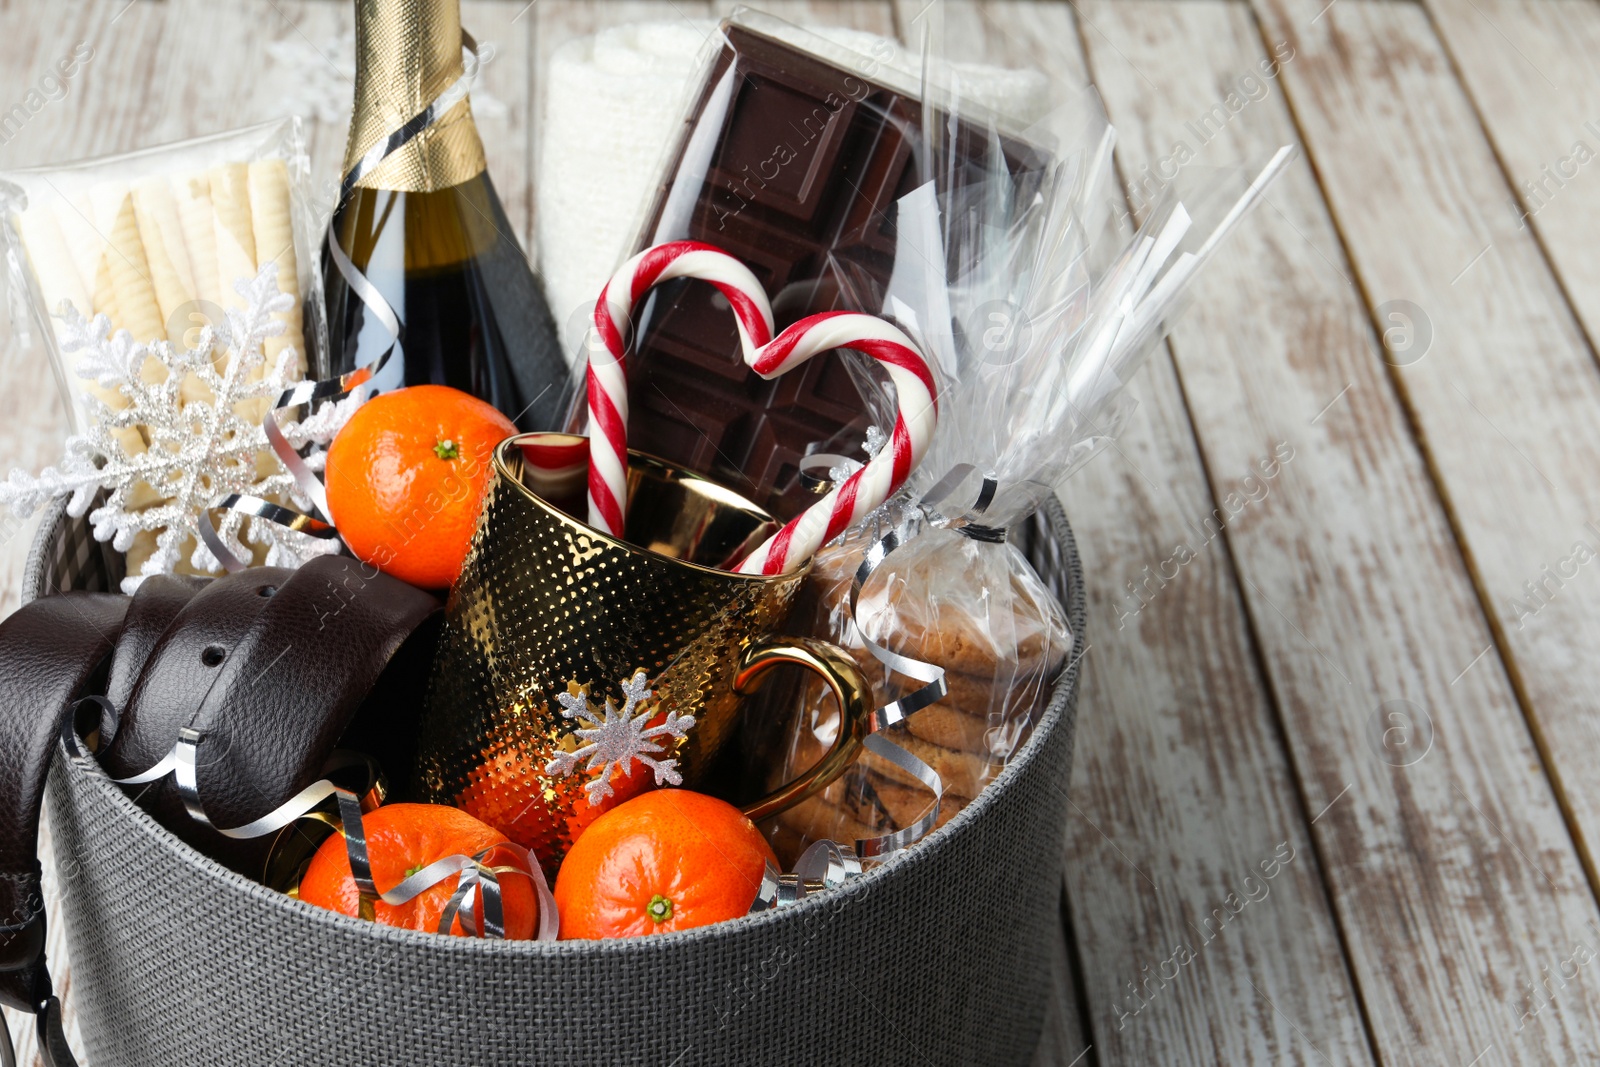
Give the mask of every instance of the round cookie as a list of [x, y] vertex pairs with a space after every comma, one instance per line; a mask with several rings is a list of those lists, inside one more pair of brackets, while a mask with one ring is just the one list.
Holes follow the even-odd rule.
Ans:
[[[919, 786], [914, 788], [892, 781], [875, 773], [870, 775], [871, 784], [882, 806], [897, 827], [910, 826], [925, 813], [933, 798], [926, 788]], [[968, 799], [947, 793], [940, 799], [940, 806], [934, 829], [943, 826], [969, 803]]]
[[776, 816], [780, 826], [801, 838], [800, 848], [816, 840], [831, 839], [849, 842], [874, 836], [879, 832], [858, 819], [853, 811], [847, 808], [837, 799], [831, 800], [823, 793], [800, 802]]
[[[1008, 569], [1009, 595], [972, 596], [974, 611], [945, 597], [931, 599], [911, 592], [925, 587], [922, 571], [947, 573], [951, 566], [959, 567], [976, 547], [945, 531], [931, 530], [905, 544], [868, 583], [858, 602], [858, 617], [864, 633], [874, 641], [902, 653], [964, 674], [993, 677], [996, 673], [1049, 676], [1063, 663], [1073, 641], [1050, 594], [1033, 573]], [[832, 616], [844, 611], [864, 544], [848, 542], [817, 553], [808, 586], [816, 602]], [[987, 615], [976, 613], [995, 603], [1009, 604], [1012, 610], [999, 629]]]
[[948, 699], [915, 712], [905, 720], [907, 730], [914, 736], [942, 748], [984, 755], [989, 754], [989, 725], [987, 715], [969, 715]]
[[[946, 796], [954, 794], [970, 800], [978, 795], [984, 785], [999, 769], [999, 762], [987, 756], [940, 747], [915, 736], [899, 726], [885, 732], [889, 738], [933, 769], [942, 779]], [[923, 789], [921, 781], [889, 761], [868, 753], [862, 757], [861, 763], [878, 775], [912, 788]]]
[[946, 675], [947, 696], [939, 702], [909, 716], [906, 721], [911, 733], [942, 747], [998, 755], [1008, 755], [1016, 749], [1022, 731], [1048, 699], [1048, 690], [1037, 681], [1014, 684], [999, 694], [997, 683], [952, 672]]

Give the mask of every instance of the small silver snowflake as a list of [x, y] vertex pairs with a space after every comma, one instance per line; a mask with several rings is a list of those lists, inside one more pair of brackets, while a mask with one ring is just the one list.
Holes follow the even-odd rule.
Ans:
[[695, 717], [667, 711], [664, 723], [653, 727], [646, 725], [656, 712], [650, 707], [638, 711], [654, 697], [642, 670], [621, 686], [625, 701], [620, 713], [608, 696], [601, 715], [592, 710], [586, 691], [557, 695], [564, 718], [589, 722], [589, 727], [576, 729], [575, 736], [587, 743], [570, 752], [558, 753], [545, 767], [547, 774], [566, 776], [587, 758], [585, 770], [602, 772], [586, 786], [591, 805], [613, 794], [610, 782], [614, 769], [628, 772], [634, 759], [653, 769], [656, 784], [682, 784], [675, 759], [655, 759], [668, 751], [660, 746], [667, 739], [682, 739], [695, 723]]
[[[202, 515], [229, 493], [249, 494], [308, 510], [310, 503], [270, 450], [260, 419], [263, 411], [299, 378], [294, 348], [285, 348], [269, 366], [263, 341], [284, 331], [279, 314], [292, 306], [293, 297], [278, 291], [275, 264], [268, 262], [255, 277], [236, 281], [244, 306], [227, 310], [224, 321], [203, 328], [195, 348], [178, 348], [163, 340], [140, 344], [125, 330], [113, 332], [105, 315], [88, 320], [64, 301], [65, 350], [79, 353], [76, 371], [118, 397], [118, 407], [86, 395], [83, 399], [91, 421], [86, 432], [67, 440], [62, 462], [33, 477], [15, 469], [0, 486], [0, 505], [24, 519], [54, 495], [68, 494], [68, 513], [76, 518], [88, 512], [94, 537], [126, 553], [142, 531], [154, 534], [155, 548], [138, 573], [123, 580], [124, 592], [131, 592], [145, 575], [171, 572], [184, 558], [197, 572], [218, 573], [223, 568], [197, 534]], [[224, 511], [217, 533], [237, 558], [251, 559], [245, 540], [266, 550], [266, 565], [295, 567], [315, 555], [339, 551], [337, 540], [318, 539], [239, 511]], [[283, 433], [294, 448], [330, 441], [353, 405], [329, 403], [303, 422], [284, 425]], [[313, 450], [306, 464], [319, 470], [325, 455]], [[185, 397], [186, 379], [200, 384], [199, 394]], [[103, 503], [88, 511], [101, 489], [107, 494]]]

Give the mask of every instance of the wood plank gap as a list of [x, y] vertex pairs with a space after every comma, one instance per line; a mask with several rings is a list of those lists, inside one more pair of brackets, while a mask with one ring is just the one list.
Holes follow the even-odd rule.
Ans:
[[[1464, 76], [1460, 60], [1448, 36], [1442, 32], [1432, 5], [1424, 0], [1413, 0], [1421, 9], [1455, 78], [1470, 106], [1503, 180], [1517, 203], [1527, 210], [1529, 206], [1522, 192], [1516, 185], [1515, 177], [1500, 143], [1493, 131], [1470, 81]], [[1535, 211], [1526, 215], [1530, 234], [1584, 342], [1591, 357], [1600, 373], [1600, 351], [1563, 274], [1555, 260], [1542, 226], [1538, 223]]]
[[[1248, 651], [1262, 685], [1276, 739], [1294, 785], [1293, 798], [1301, 819], [1308, 829], [1307, 837], [1314, 860], [1324, 903], [1330, 916], [1346, 974], [1351, 985], [1367, 1044], [1375, 1064], [1385, 1063], [1366, 1003], [1366, 996], [1352, 958], [1352, 950], [1342, 914], [1336, 905], [1328, 878], [1328, 864], [1319, 835], [1309, 831], [1314, 821], [1307, 804], [1308, 788], [1289, 738], [1282, 701], [1264, 652], [1252, 598], [1246, 596], [1240, 580], [1244, 572], [1233, 542], [1233, 523], [1223, 525], [1221, 543], [1236, 584], [1249, 646]], [[1174, 354], [1170, 336], [1161, 342], [1163, 357], [1171, 366], [1193, 445], [1214, 509], [1221, 503], [1220, 483], [1199, 434], [1197, 415], [1181, 367]], [[1085, 36], [1086, 20], [1078, 10], [1076, 0], [1068, 0], [1077, 16], [1073, 21], [1092, 84], [1098, 80], [1095, 74], [1095, 51]], [[1121, 157], [1113, 153], [1113, 165], [1123, 193], [1123, 202], [1132, 216], [1135, 211]], [[1262, 48], [1270, 56], [1275, 45], [1262, 36]], [[1261, 33], [1260, 20], [1249, 10], [1252, 21]], [[1085, 1013], [1085, 1027], [1090, 1027], [1090, 1017]], [[1249, 0], [1234, 0], [1248, 7]], [[1304, 139], [1296, 121], [1296, 132]]]
[[[1513, 695], [1596, 903], [1600, 907], [1600, 874], [1543, 729], [1493, 600], [1485, 577], [1470, 546], [1464, 524], [1399, 367], [1384, 359], [1382, 365], [1421, 457], [1473, 589]], [[1351, 269], [1352, 280], [1376, 333], [1381, 337], [1387, 325], [1380, 320], [1376, 310], [1378, 304], [1359, 268], [1337, 206], [1330, 193], [1314, 154], [1306, 147], [1310, 142], [1294, 95], [1286, 90], [1283, 97], [1305, 156], [1328, 209], [1340, 250]], [[1450, 58], [1451, 72], [1467, 96], [1504, 181], [1516, 192], [1513, 180], [1450, 51], [1426, 3], [1418, 3], [1441, 48]], [[1529, 226], [1545, 264], [1555, 278], [1569, 313], [1594, 355], [1594, 348], [1540, 234]], [[1274, 45], [1256, 7], [1247, 0], [1238, 0], [1247, 6], [1265, 49]]]
[[[1270, 915], [1218, 942], [1194, 923], [1234, 887], [1238, 868], [1253, 872], [1247, 841], [1288, 839], [1307, 858], [1310, 834], [1266, 696], [1266, 683], [1250, 654], [1240, 588], [1226, 553], [1201, 550], [1169, 598], [1150, 603], [1125, 633], [1112, 626], [1097, 668], [1087, 673], [1074, 792], [1092, 811], [1080, 810], [1069, 831], [1068, 903], [1078, 910], [1073, 934], [1091, 987], [1086, 1000], [1101, 1010], [1094, 1053], [1101, 1064], [1256, 1062], [1303, 1054], [1306, 1032], [1343, 1062], [1372, 1063], [1359, 1020], [1334, 926], [1320, 921], [1328, 902], [1320, 873], [1301, 869]], [[1216, 509], [1198, 456], [1172, 368], [1157, 361], [1129, 387], [1145, 403], [1109, 462], [1093, 462], [1063, 486], [1091, 571], [1108, 578], [1196, 539], [1194, 517]], [[1078, 86], [1088, 83], [1069, 6], [996, 2], [948, 6], [944, 37], [954, 59], [1038, 68]], [[1091, 617], [1122, 613], [1115, 579], [1092, 584]], [[1162, 884], [1151, 893], [1131, 877], [1125, 864], [1144, 863]], [[1163, 971], [1175, 960], [1196, 986]], [[918, 10], [921, 0], [905, 0], [903, 21]]]
[[[1496, 613], [1486, 579], [1467, 545], [1454, 505], [1450, 502], [1430, 452], [1427, 457], [1430, 474], [1440, 486], [1446, 509], [1490, 625], [1491, 632], [1545, 770], [1591, 886], [1600, 902], [1600, 872], [1551, 746], [1537, 714], [1526, 680], [1503, 624]], [[1433, 34], [1477, 120], [1480, 129], [1513, 200], [1523, 208], [1531, 236], [1592, 359], [1600, 369], [1600, 352], [1589, 326], [1556, 259], [1537, 215], [1518, 186], [1505, 150], [1495, 134], [1471, 80], [1465, 77], [1460, 57], [1449, 35], [1443, 32], [1432, 3], [1418, 0]], [[1399, 388], [1397, 368], [1389, 368]]]
[[[1240, 589], [1244, 621], [1256, 670], [1265, 681], [1265, 696], [1271, 710], [1275, 736], [1284, 753], [1286, 763], [1295, 784], [1295, 803], [1309, 830], [1344, 794], [1339, 794], [1314, 816], [1307, 805], [1308, 787], [1290, 741], [1283, 704], [1263, 650], [1262, 638], [1252, 599]], [[1318, 880], [1340, 950], [1346, 974], [1351, 984], [1362, 1025], [1374, 1062], [1381, 1067], [1384, 1063], [1360, 978], [1354, 964], [1350, 942], [1343, 915], [1336, 906], [1328, 874], [1329, 868], [1320, 836], [1314, 832], [1307, 832], [1318, 875]], [[1172, 364], [1180, 395], [1194, 432], [1201, 466], [1214, 503], [1219, 501], [1220, 483], [1215, 475], [1210, 458], [1200, 442], [1187, 384], [1168, 339], [1164, 344], [1167, 358]], [[1244, 574], [1233, 540], [1234, 535], [1230, 524], [1223, 527], [1221, 540], [1232, 571], [1237, 577]]]
[[[1275, 280], [1249, 291], [1250, 270], [1219, 262], [1200, 288], [1211, 296], [1175, 334], [1174, 345], [1214, 470], [1222, 475], [1247, 459], [1260, 435], [1306, 434], [1280, 506], [1251, 513], [1231, 541], [1257, 604], [1255, 617], [1313, 807], [1355, 791], [1315, 819], [1353, 962], [1361, 974], [1369, 1021], [1389, 1063], [1466, 1063], [1493, 1041], [1506, 1053], [1527, 978], [1570, 948], [1596, 914], [1594, 900], [1547, 784], [1511, 691], [1490, 659], [1457, 686], [1460, 669], [1493, 644], [1434, 485], [1378, 358], [1370, 312], [1359, 290], [1332, 283], [1323, 267], [1344, 255], [1323, 195], [1337, 190], [1349, 213], [1395, 185], [1411, 213], [1427, 212], [1418, 146], [1443, 163], [1446, 196], [1479, 147], [1466, 142], [1457, 168], [1431, 126], [1397, 145], [1394, 124], [1414, 120], [1374, 76], [1386, 59], [1397, 64], [1397, 83], [1446, 120], [1454, 83], [1407, 48], [1427, 33], [1417, 13], [1374, 3], [1336, 7], [1312, 45], [1302, 29], [1320, 4], [1299, 0], [1291, 17], [1269, 4], [1261, 16], [1275, 36], [1282, 74], [1263, 66], [1262, 73], [1322, 93], [1303, 99], [1302, 122], [1325, 140], [1323, 187], [1297, 162], [1270, 199], [1278, 211], [1262, 213], [1234, 238], [1254, 261], [1278, 265]], [[1257, 159], [1298, 135], [1291, 114], [1274, 99], [1216, 133], [1178, 124], [1222, 94], [1268, 98], [1236, 79], [1262, 56], [1259, 29], [1235, 5], [1085, 5], [1119, 49], [1163, 87], [1157, 97], [1106, 48], [1099, 49], [1101, 83], [1136, 158], [1164, 158], [1173, 142], [1208, 145], [1209, 160]], [[1593, 990], [1573, 986], [1509, 1047], [1520, 1063], [1586, 1059], [1595, 1036], [1572, 1012], [1593, 1009]], [[1429, 762], [1402, 758], [1375, 734], [1390, 697], [1415, 697], [1442, 719]], [[1388, 274], [1383, 216], [1346, 216], [1345, 234], [1375, 292]], [[1456, 259], [1456, 244], [1396, 249], [1433, 266], [1438, 285], [1483, 245], [1481, 239], [1441, 276], [1434, 261]], [[1390, 138], [1373, 153], [1383, 188], [1362, 182], [1369, 165], [1358, 147], [1373, 136]], [[1337, 652], [1343, 672], [1309, 654], [1305, 640]], [[1322, 409], [1355, 379], [1359, 386], [1329, 419]], [[1378, 133], [1366, 134], [1346, 116], [1363, 106]], [[1500, 443], [1478, 431], [1474, 457]], [[1422, 214], [1429, 237], [1445, 229], [1439, 217]], [[1439, 359], [1423, 370], [1443, 374], [1456, 362]], [[1453, 399], [1447, 376], [1425, 379]], [[1403, 272], [1389, 286], [1417, 284]], [[1483, 203], [1481, 175], [1469, 186]], [[1491, 470], [1512, 465], [1508, 450]]]

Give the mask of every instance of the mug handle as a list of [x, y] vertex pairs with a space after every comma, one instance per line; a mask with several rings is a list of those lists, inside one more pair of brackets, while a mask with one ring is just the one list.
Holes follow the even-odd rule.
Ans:
[[873, 708], [872, 687], [850, 655], [831, 643], [807, 637], [770, 636], [754, 640], [743, 653], [739, 670], [732, 687], [742, 697], [758, 688], [766, 672], [780, 663], [802, 666], [822, 676], [840, 705], [840, 732], [831, 748], [815, 765], [765, 797], [743, 808], [744, 815], [756, 822], [776, 814], [816, 794], [837, 778], [859, 755], [870, 729]]

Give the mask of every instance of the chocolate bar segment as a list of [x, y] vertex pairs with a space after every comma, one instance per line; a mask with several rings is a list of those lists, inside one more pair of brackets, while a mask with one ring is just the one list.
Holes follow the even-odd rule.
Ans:
[[[779, 330], [812, 313], [838, 309], [881, 312], [896, 253], [895, 202], [919, 183], [914, 151], [923, 111], [920, 102], [873, 79], [874, 60], [862, 56], [859, 69], [848, 69], [734, 21], [723, 24], [724, 46], [712, 65], [641, 236], [640, 247], [684, 238], [712, 243], [745, 261], [770, 294]], [[680, 282], [660, 288], [643, 309], [636, 348], [629, 358], [630, 446], [715, 478], [787, 519], [815, 499], [798, 483], [798, 463], [809, 450], [857, 453], [869, 421], [867, 405], [844, 358], [817, 358], [774, 381], [764, 381], [742, 364], [736, 327], [725, 298], [708, 284]], [[975, 160], [990, 149], [986, 136], [962, 136], [958, 126], [958, 157]], [[1022, 163], [1032, 150], [1007, 142], [1006, 155]], [[870, 361], [852, 354], [858, 373], [880, 374]]]

